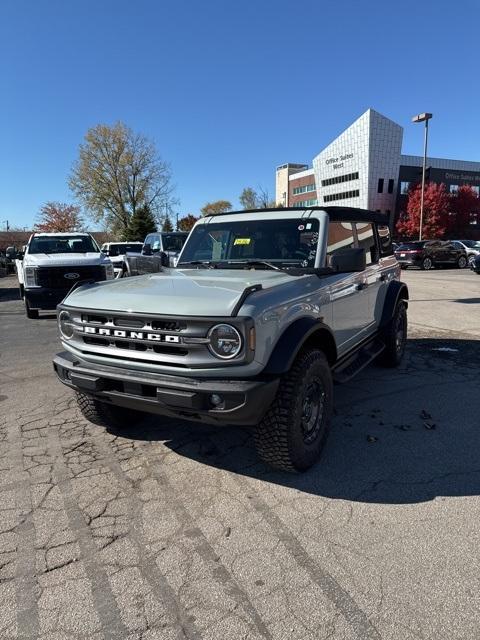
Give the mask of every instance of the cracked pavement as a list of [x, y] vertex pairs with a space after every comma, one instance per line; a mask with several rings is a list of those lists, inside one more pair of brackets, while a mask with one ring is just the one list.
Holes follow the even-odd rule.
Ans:
[[55, 640], [256, 640], [378, 639], [467, 640], [478, 638], [480, 626], [480, 393], [480, 320], [479, 277], [469, 272], [443, 271], [426, 272], [401, 273], [411, 289], [410, 321], [412, 328], [405, 363], [396, 371], [370, 366], [347, 385], [335, 388], [336, 406], [333, 427], [321, 463], [306, 474], [294, 476], [272, 471], [257, 461], [249, 429], [211, 427], [147, 416], [141, 426], [113, 433], [87, 423], [78, 412], [71, 392], [55, 380], [50, 359], [59, 347], [53, 316], [43, 315], [38, 321], [26, 320], [13, 277], [0, 280], [0, 603], [0, 638]]

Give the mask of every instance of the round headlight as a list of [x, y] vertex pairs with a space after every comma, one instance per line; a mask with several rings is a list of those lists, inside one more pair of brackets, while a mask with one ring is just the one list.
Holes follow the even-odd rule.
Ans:
[[69, 339], [73, 337], [74, 332], [72, 320], [68, 311], [62, 310], [58, 317], [58, 324], [61, 335], [66, 339]]
[[216, 357], [224, 359], [231, 359], [238, 355], [242, 347], [242, 339], [240, 334], [235, 327], [227, 324], [218, 324], [211, 328], [208, 334], [210, 341], [209, 347], [211, 351]]

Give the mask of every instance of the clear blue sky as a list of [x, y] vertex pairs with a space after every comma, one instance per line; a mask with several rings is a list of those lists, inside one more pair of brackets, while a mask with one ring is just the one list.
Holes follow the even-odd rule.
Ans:
[[429, 155], [480, 161], [480, 3], [476, 0], [405, 1], [237, 0], [2, 0], [0, 7], [0, 229], [7, 217], [11, 225], [30, 226], [42, 203], [48, 200], [72, 201], [66, 179], [86, 130], [95, 124], [121, 121], [153, 138], [162, 157], [171, 164], [181, 213], [196, 212], [207, 201], [226, 198], [236, 205], [243, 186], [264, 186], [274, 196], [274, 167], [286, 161], [307, 162], [370, 106], [404, 126], [404, 153], [421, 154], [422, 127], [410, 123], [410, 115], [426, 110], [433, 111]]

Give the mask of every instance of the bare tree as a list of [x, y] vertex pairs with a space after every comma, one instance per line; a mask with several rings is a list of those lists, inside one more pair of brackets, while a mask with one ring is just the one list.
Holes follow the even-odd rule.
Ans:
[[69, 187], [90, 213], [96, 222], [105, 222], [106, 226], [124, 233], [128, 227], [129, 220], [139, 207], [147, 205], [156, 214], [170, 198], [172, 192], [170, 167], [158, 155], [154, 144], [142, 134], [136, 133], [121, 121], [112, 126], [100, 124], [88, 130], [83, 143], [80, 145], [79, 156], [73, 167], [69, 180]]

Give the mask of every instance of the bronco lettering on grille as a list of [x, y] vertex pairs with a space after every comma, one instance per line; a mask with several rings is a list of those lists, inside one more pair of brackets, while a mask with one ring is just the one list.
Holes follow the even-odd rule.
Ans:
[[86, 326], [81, 328], [85, 334], [95, 334], [103, 336], [110, 336], [114, 337], [135, 339], [142, 340], [162, 342], [179, 343], [180, 341], [180, 336], [170, 335], [140, 331], [133, 331], [117, 329], [104, 328]]

